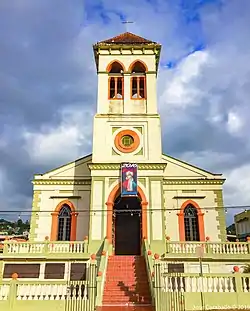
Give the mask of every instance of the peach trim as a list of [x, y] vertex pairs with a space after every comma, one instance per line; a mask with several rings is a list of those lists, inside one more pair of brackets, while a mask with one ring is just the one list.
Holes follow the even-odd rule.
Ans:
[[[114, 202], [120, 190], [120, 184], [117, 184], [112, 190], [109, 195], [108, 199], [106, 203], [108, 211], [107, 214], [107, 238], [112, 244], [112, 231], [113, 219], [112, 214], [113, 216], [113, 210]], [[145, 195], [142, 189], [138, 186], [138, 192], [141, 199], [142, 215], [142, 237], [143, 239], [147, 239], [147, 209], [148, 203], [146, 199]]]
[[134, 61], [130, 64], [128, 71], [129, 72], [131, 73], [135, 64], [138, 62], [142, 64], [144, 66], [145, 72], [148, 72], [148, 68], [146, 64], [141, 60], [138, 59]]
[[52, 218], [52, 222], [50, 239], [51, 241], [55, 241], [57, 240], [58, 232], [58, 216], [63, 205], [66, 204], [70, 207], [71, 211], [71, 232], [70, 239], [71, 241], [75, 241], [76, 239], [77, 219], [78, 213], [75, 212], [75, 208], [73, 204], [73, 203], [68, 200], [64, 200], [60, 202], [55, 209], [55, 211], [51, 213]]
[[125, 67], [124, 67], [123, 63], [118, 60], [114, 60], [110, 62], [106, 68], [106, 71], [109, 73], [112, 67], [113, 63], [117, 63], [121, 65], [122, 66], [122, 70], [125, 71]]
[[[140, 143], [140, 139], [137, 133], [131, 130], [123, 130], [119, 132], [115, 137], [114, 143], [116, 148], [121, 152], [126, 153], [130, 153], [134, 151], [139, 147]], [[131, 146], [127, 146], [123, 145], [122, 141], [122, 137], [126, 135], [130, 135], [129, 136], [133, 137], [134, 141]]]
[[186, 200], [182, 205], [180, 211], [181, 212], [176, 215], [178, 215], [179, 231], [179, 237], [180, 241], [185, 241], [185, 233], [184, 214], [184, 210], [187, 205], [192, 204], [197, 210], [199, 231], [200, 241], [205, 241], [204, 219], [204, 213], [202, 213], [201, 209], [197, 203], [191, 200]]
[[[142, 100], [146, 99], [146, 77], [144, 76], [133, 76], [135, 77], [131, 77], [130, 84], [130, 91], [131, 89], [130, 95], [130, 99], [133, 100]], [[132, 88], [133, 84], [133, 79], [137, 79], [137, 94], [140, 94], [140, 86], [139, 88], [140, 79], [143, 79], [144, 81], [144, 97], [140, 98], [138, 98], [140, 97], [136, 98], [131, 97], [133, 96], [133, 92]]]
[[[111, 76], [113, 77], [109, 77], [108, 82], [108, 99], [111, 100], [123, 100], [124, 98], [124, 78], [120, 76]], [[111, 98], [110, 95], [110, 83], [112, 78], [116, 79], [115, 80], [115, 96], [117, 96], [117, 89], [118, 79], [121, 79], [122, 81], [122, 95], [121, 93], [122, 97], [120, 98]]]

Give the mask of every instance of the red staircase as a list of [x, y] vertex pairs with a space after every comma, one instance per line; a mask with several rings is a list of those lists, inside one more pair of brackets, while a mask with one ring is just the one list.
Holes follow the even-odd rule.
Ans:
[[104, 288], [103, 301], [103, 306], [99, 308], [99, 311], [128, 311], [132, 310], [141, 311], [153, 311], [149, 287], [145, 260], [143, 256], [110, 256], [109, 258], [106, 275], [106, 280]]

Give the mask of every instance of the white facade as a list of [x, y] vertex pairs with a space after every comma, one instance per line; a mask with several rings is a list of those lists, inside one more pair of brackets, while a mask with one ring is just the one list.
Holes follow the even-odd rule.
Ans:
[[[113, 204], [109, 201], [120, 182], [120, 164], [124, 162], [135, 163], [139, 164], [138, 177], [139, 195], [144, 198], [146, 209], [144, 221], [144, 229], [152, 247], [159, 252], [164, 252], [165, 242], [165, 237], [169, 236], [171, 240], [176, 241], [185, 239], [182, 223], [185, 204], [192, 203], [198, 208], [200, 237], [203, 241], [207, 236], [213, 241], [226, 240], [225, 223], [222, 195], [222, 185], [224, 181], [221, 175], [210, 173], [166, 155], [162, 155], [162, 147], [160, 117], [157, 110], [156, 82], [157, 76], [157, 67], [160, 50], [159, 45], [145, 43], [132, 48], [126, 46], [117, 48], [113, 45], [109, 48], [105, 45], [96, 45], [96, 53], [98, 84], [97, 112], [94, 118], [93, 143], [93, 154], [42, 175], [36, 175], [34, 181], [34, 197], [31, 230], [31, 240], [44, 240], [45, 236], [55, 239], [56, 235], [55, 223], [52, 219], [59, 210], [61, 202], [69, 202], [73, 207], [76, 219], [76, 232], [74, 238], [81, 241], [87, 235], [93, 252], [98, 250], [105, 237], [109, 234], [110, 219], [108, 209]], [[146, 70], [143, 74], [146, 96], [140, 99], [131, 98], [132, 78], [137, 75], [133, 73], [133, 65], [140, 61]], [[122, 79], [123, 99], [110, 99], [110, 79], [114, 76], [108, 71], [113, 62], [118, 62], [124, 68], [116, 78]], [[119, 136], [123, 131], [134, 135], [135, 148], [125, 152], [119, 146]]]

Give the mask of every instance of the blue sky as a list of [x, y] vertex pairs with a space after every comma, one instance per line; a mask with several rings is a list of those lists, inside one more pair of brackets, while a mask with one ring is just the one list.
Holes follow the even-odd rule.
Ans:
[[[75, 159], [91, 152], [92, 117], [95, 112], [96, 98], [96, 75], [92, 49], [93, 43], [116, 35], [127, 30], [163, 44], [158, 80], [158, 102], [162, 120], [163, 152], [199, 166], [205, 169], [224, 174], [227, 179], [225, 186], [225, 205], [250, 205], [250, 140], [249, 135], [250, 99], [250, 44], [249, 40], [250, 18], [250, 0], [129, 0], [125, 1], [103, 0], [52, 0], [1, 0], [0, 5], [0, 133], [0, 180], [1, 210], [30, 210], [31, 204], [32, 186], [30, 182], [34, 173], [40, 173]], [[126, 26], [121, 22], [126, 20], [135, 22]], [[231, 221], [233, 212], [231, 209], [227, 221]]]

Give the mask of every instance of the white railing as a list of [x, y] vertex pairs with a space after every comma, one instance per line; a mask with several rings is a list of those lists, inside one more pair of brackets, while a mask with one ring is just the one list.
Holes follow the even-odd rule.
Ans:
[[43, 253], [44, 249], [44, 243], [38, 243], [22, 242], [8, 241], [10, 242], [5, 242], [5, 246], [4, 251], [6, 251], [6, 253], [11, 254], [15, 253], [18, 254], [37, 253]]
[[83, 242], [69, 242], [67, 243], [53, 242], [48, 244], [48, 248], [49, 252], [58, 253], [85, 253], [86, 251], [86, 244]]
[[239, 243], [240, 242], [234, 243], [230, 243], [230, 242], [228, 243], [208, 243], [208, 247], [210, 247], [212, 253], [215, 254], [248, 254], [248, 243], [243, 242]]
[[[196, 253], [196, 249], [198, 246], [202, 246], [203, 248], [204, 243], [200, 243], [184, 242], [169, 242], [169, 248], [168, 246], [169, 252], [169, 253], [180, 254], [194, 254]], [[204, 252], [206, 252], [205, 248], [204, 247]]]
[[52, 241], [36, 242], [29, 242], [5, 241], [2, 249], [3, 255], [18, 254], [55, 254], [53, 253], [60, 254], [66, 254], [71, 253], [78, 254], [87, 253], [88, 249], [88, 240], [84, 241], [77, 242], [79, 241], [61, 242], [56, 241], [50, 242]]
[[16, 297], [17, 300], [65, 300], [70, 298], [72, 300], [88, 300], [87, 291], [87, 284], [83, 281], [75, 281], [68, 284], [52, 284], [48, 282], [46, 284], [40, 283], [17, 284], [17, 288]]
[[241, 276], [241, 289], [237, 288], [238, 284], [237, 285], [236, 279], [234, 275], [204, 275], [202, 276], [198, 275], [186, 274], [172, 275], [171, 274], [162, 276], [162, 287], [163, 291], [168, 292], [211, 292], [216, 293], [227, 292], [229, 293], [241, 291], [243, 292], [250, 293], [250, 276]]
[[250, 294], [250, 276], [242, 276], [241, 279], [242, 286], [243, 292], [249, 292]]
[[9, 296], [9, 291], [10, 285], [4, 284], [0, 284], [0, 300], [7, 300]]
[[53, 285], [47, 284], [48, 285], [40, 284], [19, 284], [17, 287], [17, 300], [62, 300], [66, 299], [67, 295], [67, 285], [57, 284], [56, 285], [52, 284]]
[[196, 254], [197, 248], [197, 247], [201, 247], [203, 249], [203, 253], [206, 254], [212, 254], [239, 255], [243, 255], [250, 254], [250, 243], [246, 242], [177, 242], [167, 241], [166, 246], [166, 253], [169, 254]]

